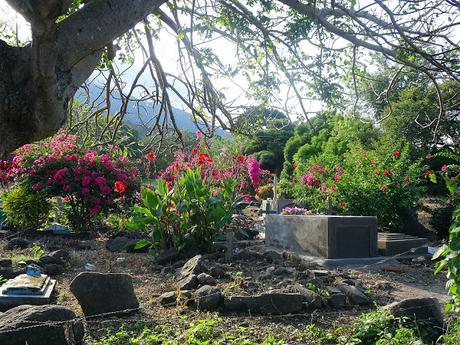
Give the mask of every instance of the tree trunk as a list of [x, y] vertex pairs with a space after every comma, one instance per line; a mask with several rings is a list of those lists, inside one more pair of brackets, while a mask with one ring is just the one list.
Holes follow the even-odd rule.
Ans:
[[32, 43], [25, 47], [13, 47], [0, 40], [0, 158], [4, 157], [20, 146], [48, 137], [56, 133], [66, 121], [68, 103], [82, 83], [89, 77], [96, 67], [101, 57], [102, 50], [117, 37], [130, 29], [144, 17], [162, 5], [167, 0], [93, 0], [65, 19], [57, 23], [58, 16], [65, 12], [71, 1], [44, 0], [35, 2], [8, 0], [11, 5], [20, 12], [32, 25]]

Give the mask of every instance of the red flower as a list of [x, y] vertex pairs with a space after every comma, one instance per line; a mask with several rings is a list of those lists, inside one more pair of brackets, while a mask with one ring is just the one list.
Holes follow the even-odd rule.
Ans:
[[377, 165], [377, 162], [375, 161], [371, 161], [372, 166], [373, 165]]
[[393, 172], [389, 169], [385, 169], [384, 172], [385, 175], [391, 175], [392, 173]]
[[374, 173], [377, 177], [378, 175], [379, 177], [380, 173], [379, 171], [375, 171]]
[[205, 165], [213, 162], [212, 158], [210, 157], [208, 153], [204, 152], [202, 152], [199, 154], [198, 163], [200, 165]]
[[127, 187], [127, 186], [126, 182], [122, 181], [116, 181], [114, 185], [114, 191], [118, 193], [124, 193]]
[[157, 158], [154, 152], [152, 151], [151, 151], [145, 155], [144, 158], [145, 158], [150, 161], [156, 161], [157, 159]]
[[340, 202], [339, 203], [339, 207], [343, 207], [347, 206], [347, 202], [343, 201], [342, 201]]
[[243, 155], [239, 155], [237, 158], [237, 161], [242, 164], [245, 162], [245, 157]]
[[395, 149], [393, 152], [393, 154], [396, 158], [397, 157], [401, 154], [400, 153], [399, 151]]
[[296, 169], [298, 168], [298, 163], [296, 162], [293, 163], [293, 168]]

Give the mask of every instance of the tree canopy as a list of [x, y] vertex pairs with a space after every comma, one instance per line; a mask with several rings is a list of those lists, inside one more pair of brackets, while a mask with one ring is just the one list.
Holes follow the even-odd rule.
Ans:
[[[32, 33], [31, 42], [17, 42], [6, 33], [0, 36], [0, 157], [23, 144], [52, 135], [65, 123], [75, 91], [98, 69], [105, 71], [103, 94], [117, 93], [122, 100], [120, 109], [111, 109], [109, 97], [105, 97], [106, 104], [95, 111], [92, 117], [113, 113], [113, 130], [117, 131], [130, 101], [138, 95], [159, 106], [152, 130], [161, 134], [171, 128], [177, 131], [170, 99], [177, 96], [189, 109], [194, 119], [205, 123], [210, 133], [217, 127], [234, 129], [236, 118], [248, 107], [226, 97], [225, 88], [217, 86], [216, 81], [224, 78], [234, 82], [243, 76], [246, 80], [245, 99], [269, 105], [280, 101], [280, 94], [284, 93], [285, 113], [291, 115], [293, 109], [300, 109], [299, 113], [310, 122], [308, 100], [319, 99], [332, 106], [346, 95], [343, 82], [353, 85], [357, 96], [357, 80], [366, 68], [368, 52], [375, 52], [397, 65], [417, 71], [429, 79], [438, 101], [439, 115], [432, 125], [437, 128], [445, 115], [443, 95], [438, 84], [448, 79], [459, 83], [459, 48], [457, 30], [460, 3], [455, 0], [394, 1], [376, 0], [363, 1], [347, 0], [144, 0], [42, 0], [6, 0], [8, 4], [23, 16], [30, 24]], [[172, 75], [163, 69], [155, 44], [159, 31], [166, 28], [174, 35], [177, 43], [180, 71], [177, 75]], [[145, 56], [144, 64], [129, 85], [125, 84], [114, 61], [117, 52], [123, 63], [129, 65], [133, 49], [141, 49]], [[223, 52], [212, 48], [215, 40], [224, 40], [236, 52], [234, 61], [227, 61]], [[141, 81], [143, 75], [148, 75], [154, 87], [147, 87]]]

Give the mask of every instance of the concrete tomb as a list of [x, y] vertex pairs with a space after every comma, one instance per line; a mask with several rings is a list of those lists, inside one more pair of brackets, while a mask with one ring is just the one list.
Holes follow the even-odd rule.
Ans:
[[265, 218], [265, 224], [266, 230], [265, 237], [266, 245], [283, 248], [304, 254], [329, 259], [362, 258], [376, 257], [378, 255], [377, 244], [377, 218], [368, 216], [343, 216], [321, 215], [309, 215], [305, 216], [295, 215], [287, 215], [267, 214]]
[[37, 305], [41, 305], [50, 303], [51, 296], [57, 281], [52, 279], [47, 275], [42, 274], [36, 275], [21, 274], [15, 278], [8, 281], [0, 287], [0, 307], [12, 307], [25, 304]]

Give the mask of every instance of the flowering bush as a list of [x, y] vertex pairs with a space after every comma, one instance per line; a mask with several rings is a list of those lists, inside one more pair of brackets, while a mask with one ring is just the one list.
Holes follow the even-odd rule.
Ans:
[[333, 205], [339, 214], [362, 215], [376, 215], [381, 226], [394, 229], [400, 227], [403, 220], [415, 215], [416, 204], [423, 189], [420, 182], [420, 178], [423, 174], [423, 168], [419, 162], [412, 162], [409, 157], [409, 151], [408, 147], [398, 150], [365, 151], [360, 146], [350, 150], [341, 156], [323, 155], [315, 159], [317, 164], [307, 166], [302, 162], [298, 162], [298, 166], [295, 172], [297, 181], [294, 192], [296, 197], [307, 203], [312, 208], [321, 212], [327, 212]]
[[179, 176], [189, 169], [193, 169], [200, 168], [202, 176], [207, 183], [217, 187], [221, 185], [221, 181], [230, 179], [236, 182], [236, 190], [241, 195], [254, 195], [260, 185], [267, 183], [270, 179], [270, 172], [260, 168], [260, 163], [252, 156], [245, 156], [238, 150], [231, 150], [226, 147], [222, 148], [218, 154], [211, 154], [208, 149], [205, 141], [199, 141], [195, 148], [188, 152], [184, 152], [180, 151], [176, 153], [175, 161], [170, 164], [164, 171], [160, 172], [159, 177], [168, 182], [170, 190]]
[[117, 209], [122, 205], [131, 203], [137, 186], [136, 178], [137, 172], [125, 156], [116, 156], [91, 150], [86, 150], [78, 146], [78, 137], [71, 135], [59, 134], [48, 142], [23, 146], [16, 151], [9, 174], [29, 192], [39, 193], [48, 198], [60, 196], [64, 198], [68, 219], [75, 230], [87, 230], [98, 216]]

